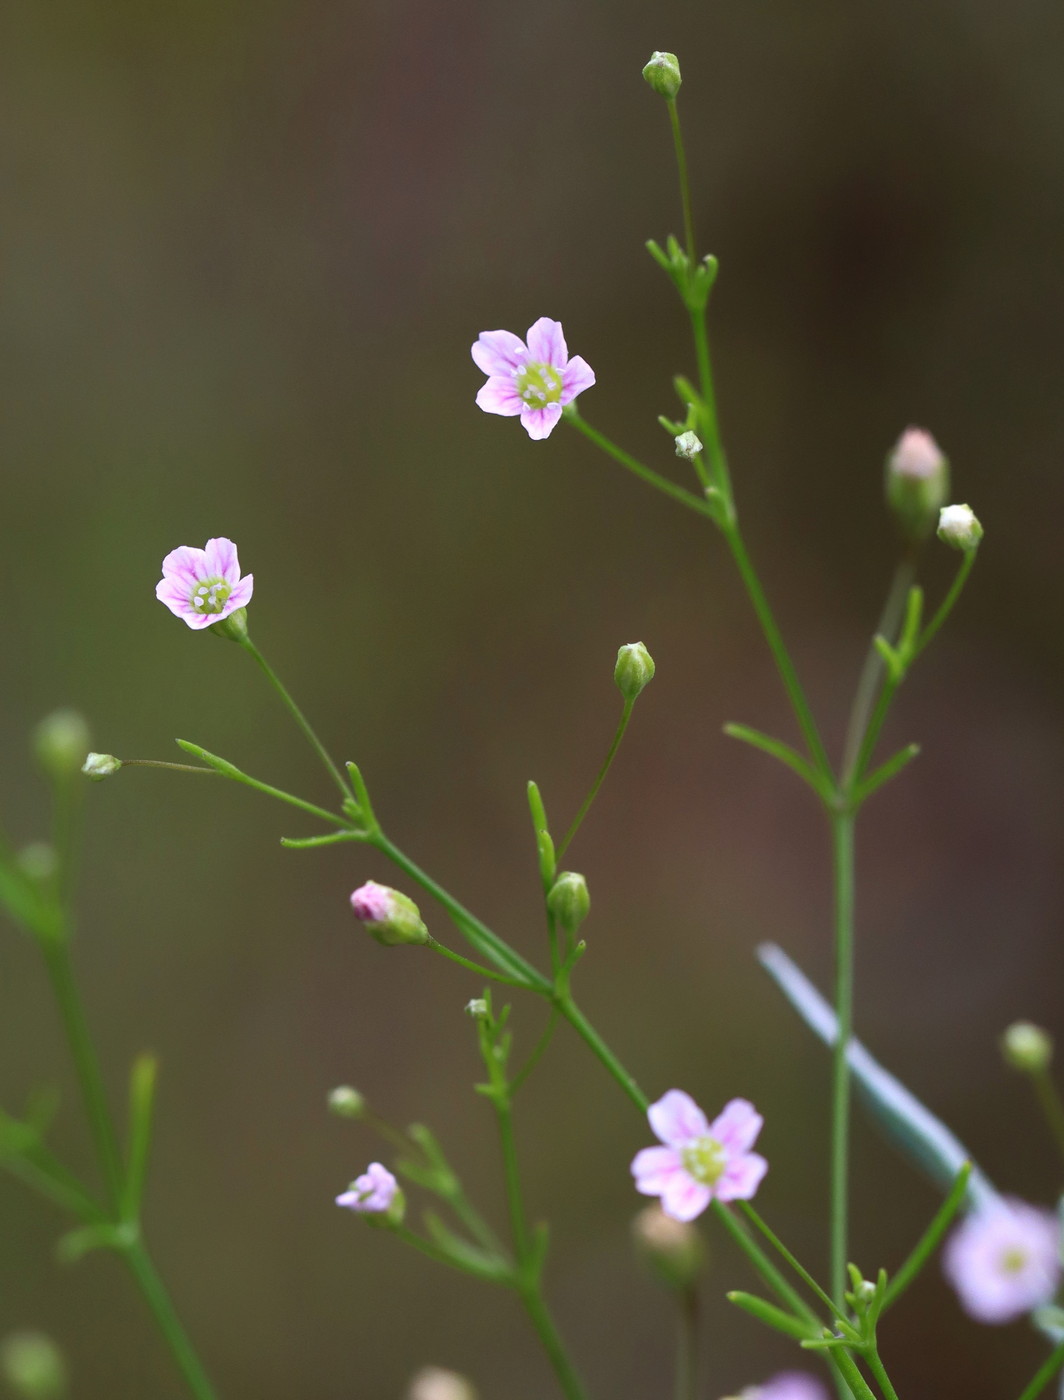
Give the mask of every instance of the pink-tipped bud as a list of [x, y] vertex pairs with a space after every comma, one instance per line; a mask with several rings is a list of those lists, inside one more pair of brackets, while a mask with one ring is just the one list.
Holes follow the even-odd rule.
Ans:
[[375, 939], [386, 946], [405, 944], [417, 945], [426, 943], [429, 937], [427, 929], [414, 902], [400, 892], [369, 880], [351, 894], [350, 901], [355, 916]]
[[949, 470], [948, 461], [931, 435], [922, 429], [910, 427], [901, 437], [888, 457], [886, 467], [886, 496], [888, 505], [906, 539], [913, 543], [920, 543], [928, 537], [937, 524], [939, 512], [949, 497]]

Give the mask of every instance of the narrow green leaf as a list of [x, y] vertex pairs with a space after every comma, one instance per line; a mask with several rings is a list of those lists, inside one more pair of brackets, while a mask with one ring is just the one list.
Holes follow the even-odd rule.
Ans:
[[283, 847], [291, 849], [309, 849], [364, 839], [358, 834], [351, 831], [341, 831], [325, 835], [302, 838], [280, 838], [280, 843]]
[[921, 752], [920, 745], [914, 743], [901, 750], [885, 762], [861, 783], [856, 794], [856, 801], [861, 804], [876, 791], [903, 769]]
[[883, 1308], [890, 1306], [913, 1282], [929, 1259], [964, 1202], [972, 1169], [970, 1162], [966, 1162], [962, 1166], [945, 1201], [910, 1255], [887, 1286], [882, 1303]]
[[823, 781], [810, 764], [795, 750], [785, 743], [748, 726], [736, 723], [728, 723], [723, 726], [723, 732], [730, 737], [738, 739], [776, 758], [805, 781], [818, 795], [827, 800], [828, 794]]
[[100, 1249], [124, 1250], [135, 1241], [135, 1232], [127, 1225], [116, 1225], [106, 1223], [81, 1227], [62, 1236], [56, 1246], [57, 1256], [62, 1263], [69, 1264], [77, 1262], [90, 1252]]
[[222, 776], [247, 786], [317, 817], [334, 826], [339, 820], [335, 813], [330, 812], [283, 790], [271, 786], [241, 771], [228, 761], [188, 741], [178, 739], [176, 744], [187, 753], [199, 759]]
[[131, 1071], [129, 1097], [129, 1135], [125, 1181], [123, 1195], [123, 1214], [127, 1220], [138, 1219], [143, 1194], [151, 1139], [155, 1089], [157, 1077], [157, 1061], [151, 1054], [142, 1054], [135, 1060]]
[[425, 1226], [434, 1243], [454, 1266], [488, 1281], [508, 1281], [511, 1274], [511, 1266], [507, 1260], [470, 1243], [453, 1232], [434, 1212], [426, 1211], [424, 1215]]
[[817, 1336], [817, 1329], [807, 1322], [795, 1317], [791, 1314], [761, 1298], [741, 1291], [732, 1291], [725, 1294], [728, 1300], [766, 1325], [796, 1340], [804, 1341]]

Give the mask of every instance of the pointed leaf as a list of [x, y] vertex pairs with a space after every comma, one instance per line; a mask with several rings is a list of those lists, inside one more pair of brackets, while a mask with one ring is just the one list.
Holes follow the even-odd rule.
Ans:
[[796, 1340], [803, 1341], [816, 1336], [817, 1328], [808, 1322], [798, 1318], [761, 1298], [741, 1291], [732, 1291], [725, 1294], [728, 1300], [766, 1325]]

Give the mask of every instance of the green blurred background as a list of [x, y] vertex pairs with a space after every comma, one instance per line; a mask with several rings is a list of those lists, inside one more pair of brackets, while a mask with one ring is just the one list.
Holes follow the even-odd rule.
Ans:
[[[319, 801], [329, 784], [246, 657], [182, 626], [152, 596], [164, 553], [226, 533], [256, 577], [253, 633], [339, 755], [360, 760], [392, 837], [529, 955], [544, 957], [523, 784], [534, 775], [563, 827], [599, 763], [619, 709], [610, 674], [618, 644], [642, 637], [659, 665], [610, 782], [571, 856], [594, 892], [579, 990], [590, 1014], [651, 1093], [682, 1084], [710, 1108], [744, 1093], [766, 1114], [764, 1212], [810, 1264], [824, 1271], [828, 1062], [753, 962], [757, 942], [777, 939], [824, 985], [831, 973], [828, 849], [823, 825], [792, 775], [721, 736], [730, 718], [792, 736], [780, 689], [720, 541], [706, 525], [632, 481], [563, 427], [545, 445], [476, 410], [469, 346], [480, 330], [556, 316], [599, 377], [581, 403], [590, 420], [667, 472], [676, 466], [654, 416], [674, 411], [670, 374], [692, 368], [681, 308], [641, 243], [680, 228], [666, 112], [638, 74], [653, 47], [678, 51], [699, 229], [722, 265], [712, 316], [724, 425], [747, 534], [833, 746], [894, 559], [880, 498], [883, 453], [910, 421], [934, 430], [988, 532], [977, 571], [950, 630], [905, 688], [887, 740], [923, 742], [923, 756], [861, 822], [857, 1025], [873, 1050], [956, 1128], [1003, 1190], [1050, 1203], [1061, 1173], [1024, 1090], [1000, 1065], [994, 1039], [1014, 1017], [1061, 1023], [1061, 579], [1064, 166], [1064, 10], [1053, 0], [901, 0], [889, 5], [782, 0], [563, 3], [59, 0], [0, 12], [2, 465], [2, 812], [17, 840], [39, 836], [48, 818], [25, 738], [41, 713], [72, 703], [90, 716], [97, 749], [168, 759], [181, 735]], [[554, 1386], [513, 1299], [434, 1268], [330, 1204], [379, 1145], [323, 1111], [328, 1087], [350, 1080], [390, 1116], [436, 1126], [484, 1207], [501, 1214], [496, 1150], [463, 1006], [477, 982], [429, 955], [380, 949], [353, 930], [347, 892], [388, 869], [356, 850], [280, 852], [313, 825], [230, 785], [135, 770], [90, 791], [78, 962], [116, 1106], [131, 1056], [150, 1046], [164, 1064], [148, 1223], [161, 1266], [222, 1393], [231, 1400], [389, 1400], [428, 1361], [469, 1372], [487, 1399], [539, 1400]], [[553, 1220], [552, 1301], [595, 1394], [628, 1400], [668, 1394], [671, 1323], [666, 1302], [630, 1261], [628, 1160], [648, 1131], [581, 1045], [562, 1033], [523, 1102], [518, 1128], [530, 1209]], [[68, 1349], [77, 1397], [179, 1397], [172, 1367], [118, 1262], [98, 1255], [67, 1271], [52, 1259], [61, 1219], [0, 1180], [0, 1328], [45, 1327]], [[976, 1329], [932, 1268], [896, 1313], [883, 1349], [902, 1395], [994, 1397], [1017, 1392], [1045, 1352], [1028, 1328]], [[0, 1101], [15, 1109], [41, 1080], [65, 1086], [56, 1147], [86, 1165], [88, 1148], [35, 950], [7, 926], [0, 933]], [[899, 1262], [937, 1198], [860, 1117], [854, 1138], [855, 1256], [867, 1270]], [[723, 1240], [713, 1240], [705, 1394], [712, 1400], [795, 1360], [789, 1349], [717, 1299], [750, 1277]], [[542, 1007], [522, 1000], [513, 1013], [521, 1045], [539, 1034]], [[937, 597], [955, 562], [934, 545], [924, 575]]]

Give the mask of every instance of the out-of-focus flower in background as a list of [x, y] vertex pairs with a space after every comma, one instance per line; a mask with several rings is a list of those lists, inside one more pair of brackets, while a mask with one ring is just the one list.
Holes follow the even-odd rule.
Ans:
[[1051, 1300], [1060, 1282], [1060, 1230], [1053, 1213], [1015, 1199], [1006, 1199], [970, 1215], [949, 1239], [943, 1254], [943, 1269], [969, 1315], [984, 1323], [1006, 1323]]

